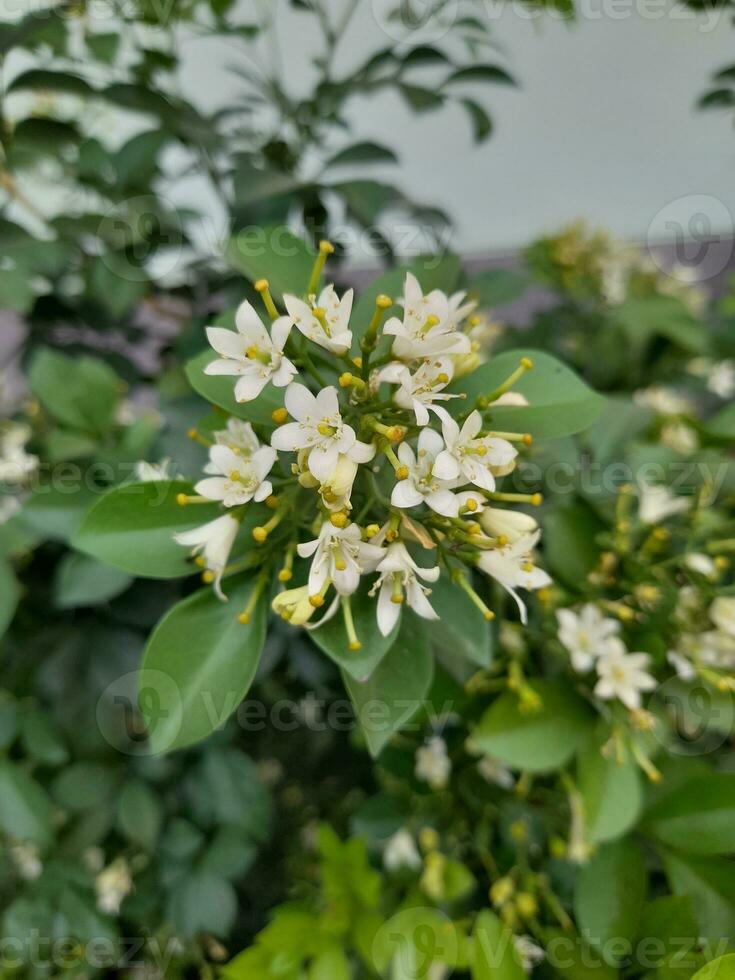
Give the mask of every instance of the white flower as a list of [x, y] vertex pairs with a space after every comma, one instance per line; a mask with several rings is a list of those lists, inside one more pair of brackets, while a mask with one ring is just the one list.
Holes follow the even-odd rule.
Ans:
[[414, 839], [409, 831], [404, 828], [395, 833], [387, 842], [383, 852], [383, 864], [387, 871], [396, 871], [406, 867], [412, 870], [419, 870], [423, 864]]
[[404, 284], [403, 321], [396, 317], [389, 319], [384, 326], [384, 334], [394, 336], [392, 354], [400, 360], [411, 361], [444, 354], [456, 354], [469, 353], [471, 349], [470, 339], [456, 329], [460, 314], [469, 309], [460, 307], [457, 295], [450, 300], [442, 291], [436, 290], [424, 295], [418, 282], [412, 274], [408, 273]]
[[503, 547], [482, 552], [478, 560], [478, 567], [484, 572], [497, 580], [514, 598], [518, 606], [522, 623], [527, 623], [526, 606], [516, 591], [517, 588], [536, 590], [551, 584], [551, 579], [545, 571], [534, 566], [530, 556], [540, 537], [540, 530], [531, 533]]
[[438, 579], [440, 572], [439, 566], [432, 568], [423, 568], [415, 563], [404, 544], [399, 540], [388, 545], [385, 555], [375, 568], [380, 574], [370, 591], [371, 596], [380, 588], [377, 611], [378, 626], [382, 635], [387, 636], [393, 629], [398, 619], [405, 592], [405, 598], [409, 606], [420, 616], [427, 619], [439, 619], [426, 597], [429, 590], [418, 581], [419, 577], [432, 583]]
[[657, 685], [656, 679], [646, 671], [650, 659], [647, 653], [627, 653], [623, 648], [610, 651], [597, 659], [596, 665], [599, 678], [594, 689], [595, 695], [605, 700], [617, 698], [629, 709], [638, 709], [641, 705], [641, 692], [653, 690]]
[[735, 361], [730, 360], [727, 360], [716, 363], [710, 372], [707, 382], [707, 388], [719, 397], [723, 399], [729, 399], [735, 396]]
[[214, 575], [215, 592], [220, 599], [226, 599], [221, 589], [221, 579], [240, 526], [238, 521], [232, 515], [226, 514], [189, 531], [176, 533], [174, 538], [178, 544], [192, 547], [194, 554], [202, 553], [206, 569]]
[[687, 554], [683, 562], [690, 570], [708, 578], [715, 578], [717, 574], [717, 568], [712, 558], [704, 553], [695, 553]]
[[692, 502], [691, 498], [673, 495], [667, 487], [661, 485], [657, 485], [641, 482], [639, 486], [639, 516], [641, 521], [647, 524], [655, 524], [673, 515], [683, 513], [691, 507]]
[[491, 536], [499, 537], [503, 536], [511, 543], [536, 531], [538, 527], [537, 521], [531, 516], [520, 511], [486, 506], [482, 511], [479, 521], [484, 531]]
[[21, 502], [19, 498], [15, 496], [4, 495], [0, 495], [0, 526], [5, 524], [21, 510]]
[[406, 441], [400, 444], [397, 454], [400, 462], [408, 472], [406, 478], [397, 482], [392, 491], [391, 502], [395, 507], [410, 508], [425, 503], [434, 511], [448, 517], [458, 517], [459, 501], [451, 489], [457, 486], [457, 482], [439, 479], [433, 472], [435, 461], [444, 448], [444, 443], [440, 435], [432, 429], [425, 428], [420, 431], [417, 444], [418, 451], [416, 455], [413, 449]]
[[41, 876], [43, 869], [39, 848], [30, 841], [16, 841], [9, 844], [8, 851], [12, 861], [22, 879], [28, 881], [34, 881]]
[[446, 447], [437, 457], [434, 466], [434, 474], [438, 477], [449, 481], [463, 478], [462, 482], [469, 482], [483, 489], [491, 492], [495, 490], [495, 479], [490, 467], [506, 468], [517, 457], [517, 450], [506, 440], [490, 436], [477, 438], [483, 426], [482, 415], [477, 411], [472, 411], [460, 429], [458, 422], [446, 415], [442, 421], [442, 430]]
[[348, 290], [340, 300], [331, 284], [323, 288], [313, 308], [305, 302], [291, 295], [284, 295], [284, 301], [291, 322], [303, 334], [313, 342], [339, 356], [348, 352], [352, 344], [352, 332], [348, 329], [353, 300], [353, 289]]
[[10, 484], [22, 483], [38, 469], [39, 460], [37, 456], [26, 453], [25, 447], [31, 436], [31, 431], [29, 427], [22, 424], [11, 423], [5, 428], [0, 428], [0, 482]]
[[672, 422], [663, 427], [660, 438], [663, 444], [679, 453], [687, 455], [696, 452], [699, 447], [699, 439], [695, 430], [683, 422]]
[[171, 479], [171, 460], [167, 458], [163, 458], [158, 464], [153, 464], [142, 460], [136, 463], [134, 472], [136, 480], [143, 482], [151, 482]]
[[225, 445], [212, 445], [209, 451], [209, 461], [204, 472], [218, 474], [201, 480], [194, 486], [197, 493], [212, 500], [221, 501], [227, 508], [245, 504], [252, 500], [258, 502], [262, 501], [272, 494], [272, 483], [265, 478], [272, 468], [277, 458], [277, 452], [269, 446], [263, 446], [250, 455], [244, 456]]
[[453, 365], [448, 357], [437, 357], [424, 360], [412, 375], [408, 367], [397, 362], [386, 365], [378, 374], [378, 381], [400, 385], [394, 396], [395, 403], [402, 408], [414, 411], [417, 424], [421, 426], [427, 425], [430, 419], [429, 408], [444, 418], [447, 413], [433, 404], [436, 401], [446, 401], [460, 396], [453, 394], [444, 393], [443, 390], [453, 377]]
[[357, 441], [354, 430], [342, 421], [336, 387], [326, 387], [315, 396], [305, 386], [293, 382], [286, 390], [285, 405], [288, 412], [296, 421], [280, 426], [272, 435], [271, 444], [275, 449], [289, 451], [310, 449], [307, 465], [314, 477], [323, 484], [330, 478], [338, 464], [341, 454], [358, 463], [370, 462], [375, 453], [375, 446]]
[[236, 311], [236, 332], [219, 327], [208, 327], [206, 332], [210, 344], [220, 355], [220, 359], [212, 362], [205, 367], [205, 374], [212, 375], [239, 376], [234, 391], [237, 402], [247, 402], [256, 399], [269, 380], [277, 387], [286, 387], [296, 373], [296, 368], [284, 355], [283, 350], [291, 328], [291, 320], [287, 317], [280, 317], [273, 323], [270, 335], [251, 304], [245, 300]]
[[621, 642], [618, 636], [621, 624], [616, 620], [603, 616], [598, 607], [592, 603], [588, 603], [583, 606], [578, 614], [569, 609], [559, 609], [556, 614], [559, 623], [558, 638], [568, 651], [574, 669], [579, 672], [585, 672], [591, 669], [596, 659], [620, 647]]
[[437, 790], [445, 788], [448, 784], [452, 766], [451, 761], [448, 755], [445, 741], [440, 736], [433, 736], [428, 741], [426, 745], [421, 747], [416, 751], [415, 764], [415, 774], [418, 779], [428, 783], [432, 789]]
[[721, 631], [731, 636], [735, 637], [735, 597], [718, 596], [713, 602], [710, 607], [709, 612], [710, 619]]
[[478, 771], [485, 780], [507, 791], [513, 790], [515, 784], [515, 779], [510, 769], [499, 760], [490, 756], [484, 756], [477, 764]]
[[688, 658], [684, 655], [673, 650], [667, 652], [667, 660], [675, 670], [676, 674], [681, 680], [688, 681], [695, 679], [697, 675], [696, 671]]
[[226, 429], [215, 431], [213, 435], [216, 443], [220, 445], [225, 445], [237, 450], [244, 455], [251, 455], [260, 448], [261, 444], [250, 423], [231, 416], [227, 422]]
[[735, 668], [735, 636], [718, 629], [708, 631], [692, 638], [693, 646], [701, 661], [708, 666], [726, 670], [732, 672]]
[[526, 973], [530, 974], [534, 967], [545, 959], [546, 955], [545, 950], [540, 946], [529, 935], [516, 935], [514, 934], [512, 938], [516, 950], [521, 961], [521, 965]]
[[300, 557], [305, 558], [313, 556], [308, 583], [310, 595], [321, 594], [326, 583], [331, 582], [340, 595], [349, 595], [355, 592], [359, 585], [360, 576], [366, 572], [374, 570], [385, 553], [383, 548], [362, 541], [360, 527], [353, 523], [344, 528], [334, 527], [329, 520], [322, 524], [318, 537], [310, 542], [299, 544], [297, 548]]
[[641, 406], [650, 408], [662, 415], [683, 415], [690, 414], [694, 411], [694, 407], [690, 399], [679, 394], [673, 389], [659, 385], [653, 385], [647, 388], [635, 392], [634, 397], [635, 403]]
[[132, 886], [132, 878], [128, 862], [123, 858], [118, 858], [98, 875], [95, 880], [95, 889], [97, 896], [97, 906], [103, 913], [115, 916], [119, 915], [121, 904], [125, 897], [130, 893]]
[[326, 508], [331, 511], [349, 510], [351, 506], [350, 501], [352, 489], [358, 470], [358, 464], [348, 456], [340, 455], [336, 467], [328, 479], [319, 485], [319, 492]]

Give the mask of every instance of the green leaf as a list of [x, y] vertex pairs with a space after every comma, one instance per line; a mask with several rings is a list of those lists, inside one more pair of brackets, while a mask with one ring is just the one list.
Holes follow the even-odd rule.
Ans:
[[54, 604], [61, 609], [95, 605], [108, 601], [123, 592], [132, 582], [132, 578], [120, 570], [78, 553], [70, 552], [64, 556], [56, 567], [53, 586]]
[[566, 682], [545, 680], [529, 681], [530, 688], [540, 697], [542, 705], [537, 712], [521, 711], [517, 694], [510, 692], [503, 693], [488, 709], [473, 732], [473, 741], [484, 752], [513, 767], [538, 772], [559, 768], [569, 760], [581, 742], [590, 735], [592, 715], [590, 708]]
[[735, 953], [731, 953], [718, 957], [711, 961], [694, 974], [693, 980], [735, 980]]
[[575, 914], [581, 931], [592, 944], [600, 948], [606, 961], [615, 966], [615, 955], [625, 956], [618, 943], [606, 951], [605, 946], [612, 940], [625, 940], [632, 945], [636, 937], [646, 889], [647, 875], [644, 857], [639, 847], [630, 838], [603, 845], [587, 864], [583, 866], [577, 878], [574, 901]]
[[697, 934], [715, 943], [720, 941], [723, 937], [735, 935], [735, 863], [729, 860], [683, 856], [665, 852], [663, 856], [666, 872], [671, 888], [676, 895], [691, 896], [699, 930]]
[[646, 952], [650, 958], [651, 939], [657, 943], [656, 955], [662, 963], [696, 946], [699, 933], [691, 896], [666, 895], [646, 903], [642, 913], [637, 937], [646, 944]]
[[301, 296], [305, 294], [314, 260], [314, 256], [305, 243], [283, 226], [268, 226], [242, 232], [228, 243], [225, 250], [225, 258], [233, 268], [241, 272], [252, 282], [262, 278], [268, 279], [272, 295], [278, 300], [285, 293]]
[[622, 329], [630, 342], [638, 350], [644, 349], [656, 336], [663, 337], [690, 353], [705, 353], [709, 347], [707, 333], [701, 322], [692, 315], [681, 300], [676, 297], [656, 295], [648, 298], [630, 298], [615, 308], [614, 319]]
[[484, 65], [472, 65], [458, 70], [452, 73], [446, 80], [446, 84], [457, 82], [489, 82], [514, 85], [516, 84], [515, 80], [507, 71], [496, 65], [486, 64]]
[[735, 852], [735, 775], [713, 773], [705, 777], [689, 780], [658, 801], [645, 815], [644, 829], [663, 843], [686, 853], [701, 855], [727, 854]]
[[544, 943], [548, 959], [553, 964], [554, 972], [564, 980], [619, 980], [620, 972], [605, 962], [600, 953], [586, 942], [583, 936], [576, 933], [559, 929], [545, 930]]
[[73, 546], [93, 558], [133, 575], [150, 578], [173, 578], [187, 575], [196, 571], [190, 560], [188, 550], [174, 541], [173, 534], [197, 527], [219, 516], [220, 511], [216, 503], [182, 506], [177, 503], [178, 493], [191, 494], [192, 486], [184, 481], [153, 481], [124, 485], [109, 491], [96, 501], [73, 539]]
[[562, 580], [565, 585], [576, 591], [584, 589], [588, 575], [598, 563], [601, 550], [595, 539], [605, 526], [592, 509], [581, 500], [566, 506], [560, 504], [546, 515], [544, 521], [544, 555], [552, 576]]
[[7, 834], [21, 840], [29, 840], [41, 846], [47, 846], [52, 838], [52, 808], [45, 791], [23, 768], [9, 761], [0, 761], [0, 827]]
[[199, 933], [208, 933], [221, 938], [226, 938], [234, 923], [237, 909], [237, 898], [232, 885], [225, 879], [205, 872], [197, 871], [186, 876], [178, 882], [172, 894], [169, 910], [170, 917], [176, 931], [184, 936], [192, 937]]
[[523, 296], [529, 286], [529, 281], [527, 277], [513, 270], [501, 269], [493, 269], [482, 272], [472, 279], [468, 288], [470, 297], [477, 300], [480, 307], [489, 309], [511, 303]]
[[252, 841], [263, 842], [268, 837], [272, 821], [270, 797], [259, 777], [256, 765], [249, 757], [239, 750], [231, 748], [216, 748], [205, 752], [202, 761], [192, 772], [188, 790], [192, 808], [200, 825], [210, 827], [225, 825], [236, 828]]
[[512, 390], [525, 396], [529, 402], [529, 407], [502, 406], [495, 408], [491, 406], [484, 416], [491, 428], [503, 431], [528, 432], [539, 438], [555, 438], [583, 431], [597, 419], [605, 406], [605, 399], [591, 389], [570, 368], [544, 352], [532, 350], [511, 350], [494, 357], [453, 386], [454, 390], [467, 392], [467, 401], [455, 400], [449, 403], [452, 408], [457, 401], [463, 407], [455, 411], [466, 410], [478, 396], [490, 394], [515, 371], [523, 357], [529, 357], [535, 365], [513, 385]]
[[13, 618], [20, 596], [20, 587], [10, 565], [5, 561], [0, 559], [0, 638], [5, 633]]
[[722, 409], [717, 413], [705, 422], [703, 428], [707, 435], [720, 439], [732, 440], [735, 439], [735, 404], [732, 404]]
[[156, 754], [187, 746], [203, 739], [222, 726], [244, 698], [254, 678], [265, 638], [268, 613], [267, 596], [262, 593], [248, 626], [241, 624], [236, 617], [245, 607], [256, 585], [254, 578], [249, 577], [228, 588], [229, 602], [220, 602], [211, 588], [201, 590], [174, 606], [156, 627], [146, 648], [140, 675], [140, 705], [148, 726], [151, 751]]
[[79, 812], [99, 807], [111, 800], [117, 791], [119, 782], [119, 772], [108, 765], [87, 761], [76, 761], [64, 769], [53, 782], [52, 791], [54, 798], [59, 805], [72, 811]]
[[[333, 946], [316, 956], [310, 965], [308, 972], [308, 980], [351, 980], [352, 972], [346, 954], [343, 949], [337, 946]], [[729, 980], [729, 977], [721, 977], [716, 980]]]
[[410, 108], [416, 112], [422, 112], [432, 110], [443, 106], [444, 102], [444, 97], [432, 89], [411, 84], [402, 83], [397, 87]]
[[150, 852], [154, 852], [159, 836], [163, 818], [163, 812], [160, 799], [145, 783], [139, 780], [132, 779], [125, 782], [118, 801], [117, 818], [119, 829], [128, 840]]
[[[614, 839], [623, 835], [636, 823], [642, 809], [643, 797], [639, 768], [631, 757], [627, 757], [621, 764], [612, 756], [608, 758], [601, 753], [606, 737], [585, 743], [580, 749], [577, 764], [578, 787], [584, 803], [586, 835], [590, 843], [598, 843]], [[605, 729], [605, 736], [609, 735], [609, 731]]]
[[0, 270], [0, 308], [13, 310], [20, 313], [26, 313], [31, 309], [35, 300], [35, 293], [28, 279], [27, 272], [21, 268]]
[[200, 861], [200, 867], [202, 871], [234, 881], [246, 874], [257, 857], [257, 847], [253, 841], [241, 828], [225, 826], [220, 828]]
[[99, 498], [79, 481], [79, 477], [70, 472], [71, 479], [67, 485], [61, 471], [54, 485], [47, 484], [39, 486], [26, 501], [19, 516], [20, 523], [42, 537], [56, 540], [67, 541], [73, 536], [82, 523], [86, 514], [94, 500]]
[[120, 35], [116, 32], [107, 32], [105, 33], [86, 33], [85, 38], [85, 42], [87, 46], [97, 59], [110, 65], [115, 59], [120, 43]]
[[208, 401], [224, 409], [232, 415], [259, 425], [273, 426], [272, 413], [275, 409], [283, 406], [285, 388], [279, 389], [270, 384], [266, 386], [257, 398], [252, 401], [240, 403], [235, 400], [234, 391], [236, 377], [212, 376], [204, 373], [205, 367], [217, 359], [217, 354], [209, 347], [187, 363], [185, 370], [188, 379], [194, 390]]
[[87, 96], [94, 93], [94, 89], [86, 80], [75, 74], [50, 70], [32, 69], [18, 74], [7, 87], [7, 92], [48, 90], [76, 95]]
[[433, 663], [426, 631], [413, 616], [404, 615], [398, 638], [367, 681], [359, 682], [343, 671], [343, 680], [354, 706], [359, 726], [372, 756], [376, 758], [395, 732], [400, 730], [419, 711], [431, 685], [433, 674]]
[[608, 397], [600, 417], [584, 434], [582, 438], [585, 446], [593, 453], [596, 462], [603, 463], [615, 460], [623, 450], [624, 446], [629, 443], [647, 427], [654, 417], [653, 410], [636, 404], [630, 398], [612, 395]]
[[353, 144], [341, 150], [335, 154], [326, 162], [325, 167], [332, 167], [356, 164], [383, 163], [399, 163], [395, 152], [388, 147], [373, 142], [365, 141]]
[[496, 915], [488, 910], [484, 910], [478, 915], [473, 932], [473, 944], [471, 960], [471, 980], [525, 980], [526, 974], [516, 950], [511, 931], [504, 925]]
[[32, 709], [23, 716], [21, 727], [21, 737], [24, 749], [29, 757], [42, 765], [55, 767], [63, 765], [68, 759], [69, 754], [60, 732], [51, 715], [40, 709]]
[[76, 429], [87, 432], [104, 433], [112, 423], [119, 396], [120, 382], [116, 374], [102, 361], [87, 357], [69, 357], [47, 348], [39, 348], [34, 354], [29, 367], [28, 377], [30, 389], [48, 412], [60, 421]]
[[432, 585], [430, 601], [440, 618], [430, 626], [430, 637], [434, 646], [465, 658], [482, 667], [488, 667], [492, 659], [491, 626], [464, 591], [446, 575], [442, 575], [437, 582]]
[[377, 600], [368, 596], [368, 586], [364, 584], [352, 597], [351, 606], [356, 632], [362, 644], [362, 649], [350, 652], [342, 616], [338, 614], [309, 634], [317, 646], [350, 676], [357, 682], [366, 681], [386, 655], [398, 636], [398, 624], [386, 638], [379, 631], [376, 614]]
[[492, 131], [492, 122], [490, 116], [482, 106], [475, 101], [470, 99], [462, 99], [461, 102], [468, 114], [472, 125], [473, 136], [475, 143], [482, 143], [489, 137]]

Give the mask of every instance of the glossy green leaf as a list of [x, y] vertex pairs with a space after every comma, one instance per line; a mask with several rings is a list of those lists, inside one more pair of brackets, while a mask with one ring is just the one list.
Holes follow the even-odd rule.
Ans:
[[583, 739], [590, 735], [593, 715], [588, 706], [567, 682], [541, 680], [529, 682], [531, 687], [542, 700], [539, 711], [522, 711], [516, 694], [510, 691], [503, 694], [490, 706], [473, 732], [472, 739], [481, 751], [513, 767], [537, 772], [559, 768], [569, 760]]
[[524, 980], [526, 974], [514, 945], [512, 933], [495, 914], [488, 910], [484, 910], [478, 915], [473, 932], [473, 946], [471, 960], [471, 980]]
[[728, 954], [718, 957], [708, 963], [693, 975], [692, 980], [735, 980], [735, 953], [728, 953]]
[[64, 541], [69, 541], [82, 523], [90, 507], [101, 496], [84, 485], [79, 476], [79, 471], [70, 470], [68, 483], [62, 472], [59, 472], [53, 485], [43, 484], [38, 486], [24, 503], [22, 511], [18, 519], [22, 526], [42, 538]]
[[578, 787], [584, 803], [586, 837], [592, 843], [599, 843], [620, 837], [636, 823], [642, 809], [643, 795], [639, 767], [629, 755], [621, 762], [611, 755], [603, 755], [602, 749], [604, 741], [594, 739], [583, 744], [578, 755], [577, 765]]
[[356, 712], [357, 721], [372, 756], [377, 757], [394, 733], [400, 730], [419, 711], [430, 688], [433, 675], [433, 660], [426, 631], [414, 616], [404, 615], [396, 641], [366, 682], [359, 682], [343, 670], [342, 676]]
[[444, 650], [451, 654], [456, 654], [481, 667], [488, 667], [492, 658], [491, 629], [490, 624], [464, 591], [446, 575], [442, 575], [432, 586], [430, 601], [440, 619], [431, 623], [430, 636], [433, 645], [439, 650]]
[[720, 439], [735, 440], [735, 404], [730, 404], [722, 409], [704, 423], [704, 431], [709, 435]]
[[[453, 385], [454, 390], [466, 392], [467, 398], [456, 411], [466, 410], [478, 396], [490, 394], [514, 372], [524, 356], [533, 360], [534, 368], [527, 372], [513, 385], [512, 390], [525, 396], [529, 403], [528, 407], [502, 406], [489, 408], [485, 415], [488, 426], [499, 431], [528, 432], [539, 438], [555, 438], [583, 431], [597, 419], [605, 406], [605, 399], [591, 389], [575, 372], [553, 357], [541, 351], [531, 350], [511, 350], [498, 355]], [[451, 404], [453, 409], [460, 399]]]
[[566, 505], [560, 504], [546, 514], [543, 523], [544, 535], [543, 540], [546, 563], [553, 578], [560, 580], [568, 587], [576, 591], [584, 589], [589, 574], [598, 563], [601, 550], [596, 539], [605, 526], [588, 504], [578, 500]]
[[334, 167], [346, 165], [380, 163], [397, 163], [398, 159], [394, 151], [387, 147], [373, 142], [366, 141], [353, 144], [341, 150], [332, 156], [326, 163], [325, 167]]
[[376, 614], [377, 606], [377, 598], [368, 596], [368, 586], [364, 585], [351, 597], [351, 607], [356, 633], [363, 645], [359, 651], [349, 651], [343, 618], [340, 612], [322, 626], [311, 632], [310, 636], [319, 648], [350, 676], [359, 682], [366, 681], [386, 655], [398, 636], [398, 624], [386, 638], [379, 631]]
[[304, 242], [286, 228], [278, 226], [266, 226], [243, 231], [228, 243], [225, 252], [225, 257], [232, 267], [241, 272], [252, 282], [264, 278], [268, 279], [272, 295], [280, 299], [285, 292], [302, 297], [306, 292], [315, 256]]
[[265, 638], [268, 609], [267, 598], [262, 594], [248, 626], [241, 624], [236, 617], [245, 607], [255, 587], [254, 578], [244, 578], [227, 588], [228, 602], [220, 602], [211, 588], [202, 589], [175, 605], [158, 624], [147, 645], [140, 673], [139, 701], [147, 724], [151, 751], [156, 754], [187, 746], [201, 740], [223, 726], [228, 717], [237, 709], [253, 681]]
[[20, 840], [29, 840], [43, 847], [49, 844], [53, 836], [52, 821], [52, 808], [45, 791], [37, 781], [18, 765], [9, 761], [0, 761], [0, 827], [7, 834]]
[[601, 949], [605, 958], [611, 965], [615, 965], [615, 956], [625, 956], [618, 943], [605, 947], [612, 940], [624, 940], [632, 945], [636, 937], [646, 889], [647, 875], [644, 857], [640, 849], [632, 840], [626, 838], [617, 842], [604, 844], [581, 869], [576, 882], [574, 906], [577, 921], [582, 932], [591, 943]]
[[64, 556], [56, 567], [53, 586], [54, 604], [61, 609], [95, 605], [108, 601], [123, 592], [132, 582], [131, 576], [118, 569], [76, 552], [70, 552]]
[[156, 846], [161, 829], [164, 814], [160, 797], [142, 780], [132, 779], [126, 781], [120, 793], [117, 809], [117, 821], [119, 829], [129, 841], [142, 847], [152, 853]]
[[150, 578], [173, 578], [187, 575], [197, 570], [191, 563], [188, 550], [173, 539], [174, 534], [196, 527], [216, 518], [220, 512], [217, 504], [178, 505], [176, 498], [179, 493], [192, 494], [192, 486], [182, 481], [155, 481], [123, 485], [108, 492], [96, 501], [72, 541], [76, 549], [102, 562], [133, 575]]
[[727, 854], [735, 852], [735, 775], [714, 773], [687, 781], [662, 798], [647, 812], [644, 824], [646, 831], [663, 843], [686, 853], [701, 855]]
[[13, 618], [20, 596], [20, 587], [10, 565], [5, 561], [0, 559], [0, 638], [5, 633]]
[[670, 852], [663, 855], [666, 872], [671, 888], [675, 894], [691, 897], [698, 926], [698, 935], [714, 942], [720, 941], [722, 937], [735, 935], [735, 863], [730, 860], [680, 855]]
[[120, 392], [118, 376], [102, 361], [88, 357], [70, 357], [48, 348], [40, 348], [35, 353], [29, 366], [28, 379], [31, 390], [48, 412], [60, 421], [76, 429], [88, 432], [104, 433], [112, 423]]

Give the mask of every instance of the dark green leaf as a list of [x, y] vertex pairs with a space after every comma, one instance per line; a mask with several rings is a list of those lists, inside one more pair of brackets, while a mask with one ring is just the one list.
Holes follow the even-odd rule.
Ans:
[[52, 838], [52, 808], [44, 789], [21, 767], [9, 761], [0, 761], [0, 827], [7, 834], [21, 840], [29, 840], [41, 846], [48, 846]]
[[338, 614], [310, 634], [315, 643], [339, 666], [356, 681], [361, 682], [368, 679], [394, 643], [398, 634], [398, 626], [385, 638], [378, 629], [376, 613], [377, 600], [368, 596], [368, 586], [364, 586], [352, 597], [351, 606], [356, 632], [362, 644], [362, 649], [350, 652], [342, 616]]
[[661, 799], [647, 812], [644, 824], [646, 831], [665, 844], [687, 853], [701, 855], [727, 854], [735, 852], [735, 775], [712, 773], [706, 777], [698, 778], [686, 782]]
[[63, 609], [85, 606], [92, 606], [108, 601], [123, 592], [132, 583], [132, 578], [120, 570], [75, 552], [69, 552], [57, 565], [54, 578], [54, 603], [58, 608]]
[[139, 780], [127, 780], [123, 786], [118, 802], [117, 819], [119, 828], [128, 840], [150, 852], [154, 851], [159, 837], [163, 816], [163, 812], [160, 799], [147, 784]]
[[482, 667], [489, 666], [492, 655], [490, 624], [464, 591], [446, 575], [442, 575], [432, 587], [430, 601], [440, 618], [432, 624], [430, 631], [431, 641], [437, 649], [461, 656]]
[[394, 151], [387, 147], [373, 142], [366, 141], [353, 144], [339, 151], [327, 160], [325, 167], [333, 167], [345, 165], [379, 163], [398, 163], [398, 159]]
[[472, 125], [473, 136], [475, 143], [482, 143], [489, 137], [492, 131], [492, 122], [490, 116], [482, 106], [474, 100], [468, 99], [462, 99], [461, 102], [468, 114]]
[[73, 358], [47, 348], [36, 349], [30, 364], [28, 376], [30, 388], [46, 410], [61, 422], [84, 432], [104, 433], [111, 425], [120, 394], [120, 383], [118, 377], [103, 361], [89, 357]]
[[446, 84], [457, 82], [489, 82], [516, 85], [515, 79], [504, 69], [496, 65], [486, 64], [482, 65], [472, 65], [458, 70], [452, 73], [446, 80]]

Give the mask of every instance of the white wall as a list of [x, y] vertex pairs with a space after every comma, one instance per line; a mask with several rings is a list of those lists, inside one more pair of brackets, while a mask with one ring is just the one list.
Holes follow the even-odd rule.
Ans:
[[[713, 231], [731, 235], [735, 201], [735, 134], [728, 114], [696, 112], [694, 104], [714, 71], [735, 60], [735, 29], [724, 12], [697, 16], [667, 0], [585, 0], [588, 13], [571, 26], [548, 14], [530, 19], [514, 6], [457, 0], [462, 13], [483, 9], [495, 18], [494, 36], [507, 54], [503, 62], [520, 80], [521, 89], [481, 86], [469, 91], [491, 109], [496, 128], [494, 136], [478, 149], [473, 146], [466, 117], [457, 108], [415, 117], [397, 97], [356, 98], [350, 112], [357, 135], [396, 145], [403, 161], [400, 171], [376, 170], [376, 175], [395, 180], [416, 197], [443, 206], [456, 219], [455, 247], [469, 252], [502, 251], [524, 245], [529, 239], [580, 215], [634, 241], [671, 239], [679, 222], [686, 231], [693, 216], [703, 212]], [[242, 56], [233, 44], [187, 38], [184, 43], [186, 89], [202, 106], [213, 107], [240, 84], [227, 69]], [[308, 61], [318, 50], [306, 16], [280, 9], [281, 56], [293, 90], [298, 91], [310, 75]], [[339, 68], [386, 43], [376, 14], [384, 5], [383, 0], [361, 0]], [[695, 218], [691, 230], [696, 237], [704, 227]], [[329, 0], [330, 7], [339, 10], [346, 0]], [[242, 11], [250, 11], [253, 3], [242, 1]], [[272, 64], [271, 50], [260, 55]]]

